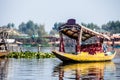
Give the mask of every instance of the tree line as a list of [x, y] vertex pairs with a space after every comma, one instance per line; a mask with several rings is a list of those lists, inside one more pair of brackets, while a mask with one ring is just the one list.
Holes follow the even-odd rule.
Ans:
[[47, 33], [45, 30], [45, 25], [40, 24], [40, 25], [37, 24], [30, 20], [31, 21], [29, 21], [26, 23], [22, 22], [19, 26], [18, 30], [23, 33], [26, 34], [30, 35], [28, 36], [32, 36], [39, 35], [37, 36], [42, 37], [48, 34]]
[[[54, 34], [58, 33], [58, 27], [63, 24], [65, 24], [60, 22], [56, 22], [53, 24], [52, 31], [51, 29], [49, 34], [45, 31], [45, 25], [41, 24], [37, 25], [39, 24], [35, 23], [31, 20], [29, 20], [29, 21], [25, 23], [26, 22], [22, 22], [18, 27], [18, 31], [22, 33], [27, 34], [30, 36], [39, 35], [37, 36], [42, 37], [46, 35], [47, 35], [51, 34], [50, 35], [56, 35]], [[116, 21], [110, 21], [105, 24], [101, 25], [103, 26], [98, 26], [97, 24], [93, 23], [85, 23], [81, 22], [81, 26], [82, 25], [93, 30], [98, 30], [102, 29], [107, 31], [113, 34], [118, 33], [120, 33], [120, 21], [118, 20]], [[15, 24], [13, 23], [8, 23], [7, 27], [10, 28], [12, 27], [13, 29], [15, 26]]]
[[[120, 21], [119, 20], [117, 21], [109, 21], [108, 23], [101, 25], [103, 26], [98, 26], [97, 24], [93, 23], [88, 23], [88, 24], [81, 22], [81, 26], [82, 25], [93, 30], [97, 31], [101, 30], [109, 32], [112, 34], [120, 33]], [[54, 34], [53, 35], [57, 33], [58, 31], [58, 27], [62, 24], [64, 24], [60, 22], [58, 23], [56, 22], [53, 27], [51, 31], [50, 30], [50, 34]]]
[[114, 34], [116, 33], [120, 33], [120, 21], [110, 21], [106, 24], [104, 24], [102, 25], [102, 29], [103, 29], [110, 32]]
[[45, 30], [45, 25], [41, 24], [34, 23], [32, 20], [29, 20], [29, 21], [25, 23], [26, 22], [22, 22], [18, 27], [18, 29], [15, 28], [15, 24], [13, 23], [9, 23], [5, 26], [2, 27], [7, 27], [9, 30], [9, 28], [14, 29], [16, 29], [19, 33], [27, 35], [26, 34], [29, 36], [23, 36], [25, 35], [20, 36], [22, 35], [19, 36], [11, 35], [10, 38], [14, 38], [18, 41], [22, 42], [26, 44], [33, 43], [34, 42], [35, 43], [44, 44], [42, 45], [47, 45], [47, 40], [44, 38], [42, 38], [48, 35], [48, 34]]
[[[60, 26], [65, 23], [59, 22], [55, 22], [52, 27], [52, 31], [51, 29], [49, 33], [48, 34], [45, 30], [45, 25], [41, 24], [34, 23], [32, 20], [29, 20], [29, 21], [25, 23], [26, 22], [23, 22], [19, 25], [17, 30], [22, 33], [25, 34], [29, 35], [31, 38], [29, 39], [28, 40], [31, 40], [34, 42], [35, 41], [37, 43], [43, 44], [47, 44], [48, 43], [48, 39], [43, 38], [43, 37], [47, 36], [51, 35], [49, 36], [53, 36], [57, 34], [58, 34], [59, 31], [58, 28]], [[103, 26], [98, 26], [97, 24], [93, 23], [83, 23], [82, 21], [80, 25], [82, 25], [93, 30], [98, 30], [102, 29], [107, 31], [113, 34], [118, 33], [120, 33], [120, 21], [109, 21], [108, 23], [101, 25]], [[5, 26], [8, 28], [14, 28], [15, 30], [15, 24], [13, 23], [9, 23]], [[27, 38], [25, 43], [29, 42], [27, 43], [31, 43], [28, 41], [27, 40]], [[17, 39], [19, 39], [18, 37]]]

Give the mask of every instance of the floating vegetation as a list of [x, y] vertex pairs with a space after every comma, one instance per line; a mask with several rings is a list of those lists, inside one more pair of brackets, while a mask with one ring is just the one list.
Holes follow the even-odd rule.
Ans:
[[24, 52], [12, 52], [6, 57], [11, 58], [38, 58], [36, 59], [43, 58], [54, 58], [55, 57], [53, 53], [49, 53], [39, 52], [34, 52], [26, 51]]

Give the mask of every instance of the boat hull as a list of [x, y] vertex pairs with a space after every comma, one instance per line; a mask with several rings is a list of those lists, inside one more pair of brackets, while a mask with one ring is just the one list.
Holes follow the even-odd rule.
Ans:
[[5, 56], [9, 54], [9, 51], [4, 51], [6, 52], [0, 52], [0, 58]]
[[[53, 52], [55, 56], [64, 62], [97, 62], [104, 61], [108, 61], [112, 60], [115, 56], [116, 52], [115, 51], [107, 52], [106, 54], [102, 52], [97, 52], [96, 54], [92, 55], [87, 52], [80, 52], [80, 53], [76, 55], [76, 54], [65, 53], [57, 51], [52, 51], [52, 54]], [[109, 54], [108, 55], [108, 53], [109, 53]]]

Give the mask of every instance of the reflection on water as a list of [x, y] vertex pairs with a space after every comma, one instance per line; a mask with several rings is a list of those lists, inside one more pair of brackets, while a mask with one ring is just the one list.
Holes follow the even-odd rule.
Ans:
[[57, 65], [56, 59], [9, 59], [9, 63], [8, 63], [6, 68], [7, 72], [5, 75], [7, 75], [1, 80], [57, 80], [56, 78], [58, 77], [52, 77], [52, 72], [55, 65]]
[[54, 58], [50, 59], [51, 58], [47, 59], [0, 59], [0, 80], [120, 80], [120, 62], [116, 61], [115, 63], [111, 62], [107, 62], [91, 63], [85, 63], [67, 64], [62, 64], [58, 59]]
[[88, 63], [84, 63], [66, 64], [62, 64], [60, 60], [56, 58], [42, 59], [12, 59], [14, 58], [6, 59], [0, 59], [0, 80], [120, 80], [120, 62], [119, 49], [116, 57], [113, 61], [109, 62], [104, 62]]
[[[120, 76], [119, 75], [120, 73], [119, 74], [116, 70], [116, 67], [114, 63], [112, 62], [100, 62], [96, 63], [82, 63], [70, 64], [64, 65], [66, 64], [60, 64], [54, 68], [54, 76], [58, 76], [59, 74], [59, 80], [120, 80]], [[120, 72], [120, 66], [119, 68], [117, 68]]]
[[116, 49], [117, 53], [115, 59], [113, 61], [109, 62], [104, 62], [88, 63], [81, 63], [69, 64], [65, 64], [61, 63], [57, 66], [54, 69], [54, 73], [53, 71], [54, 76], [60, 77], [59, 78], [59, 80], [120, 80], [120, 49]]
[[4, 80], [7, 74], [7, 71], [8, 59], [0, 59], [0, 80]]

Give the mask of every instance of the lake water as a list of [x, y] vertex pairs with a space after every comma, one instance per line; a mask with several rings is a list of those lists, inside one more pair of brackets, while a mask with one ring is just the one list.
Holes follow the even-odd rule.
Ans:
[[[34, 52], [38, 52], [38, 47], [27, 47], [19, 46], [17, 50], [17, 47], [14, 47], [13, 50], [12, 49], [12, 48], [11, 46], [9, 50], [12, 50], [10, 51], [20, 52], [22, 49], [23, 52], [28, 51]], [[51, 52], [51, 50], [59, 50], [59, 47], [40, 47], [40, 51], [43, 52]]]
[[115, 58], [111, 61], [109, 62], [105, 62], [87, 63], [83, 63], [67, 64], [63, 64], [60, 60], [56, 58], [40, 59], [16, 59], [12, 58], [6, 59], [0, 59], [0, 80], [120, 80], [120, 57], [119, 53], [120, 51], [118, 48], [117, 50], [117, 54]]

